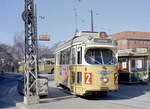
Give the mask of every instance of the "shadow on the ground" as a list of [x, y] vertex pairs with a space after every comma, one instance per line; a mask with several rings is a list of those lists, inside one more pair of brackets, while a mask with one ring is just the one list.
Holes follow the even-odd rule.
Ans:
[[49, 93], [47, 97], [41, 97], [40, 103], [46, 103], [59, 101], [69, 99], [75, 98], [78, 96], [73, 95], [68, 91], [60, 88], [54, 87], [49, 87]]
[[116, 92], [107, 92], [109, 93], [103, 96], [92, 95], [84, 97], [80, 97], [87, 100], [119, 100], [130, 99], [136, 97], [141, 96], [149, 92], [150, 92], [150, 83], [146, 84], [119, 84], [119, 90]]

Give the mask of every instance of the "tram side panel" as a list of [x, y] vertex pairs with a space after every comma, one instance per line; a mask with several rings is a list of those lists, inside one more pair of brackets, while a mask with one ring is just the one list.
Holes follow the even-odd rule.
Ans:
[[[58, 67], [57, 65], [55, 72], [56, 70], [55, 77], [56, 83], [70, 89], [70, 91], [71, 91], [77, 94], [82, 95], [89, 93], [102, 92], [112, 91], [116, 91], [118, 88], [117, 71], [116, 67], [107, 67], [111, 72], [109, 74], [105, 75], [108, 79], [106, 82], [102, 82], [102, 80], [101, 80], [104, 75], [102, 74], [100, 74], [103, 68], [98, 66], [64, 66]], [[65, 69], [68, 67], [68, 70]]]

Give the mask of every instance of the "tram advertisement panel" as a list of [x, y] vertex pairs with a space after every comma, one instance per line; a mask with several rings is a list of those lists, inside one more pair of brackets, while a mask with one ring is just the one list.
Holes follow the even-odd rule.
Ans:
[[67, 77], [68, 75], [68, 67], [66, 66], [61, 66], [60, 70], [61, 69], [61, 71], [60, 71], [62, 76]]

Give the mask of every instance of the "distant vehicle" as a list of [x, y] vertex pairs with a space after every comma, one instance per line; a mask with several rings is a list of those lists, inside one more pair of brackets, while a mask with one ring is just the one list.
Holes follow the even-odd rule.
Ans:
[[20, 63], [22, 64], [19, 65], [19, 72], [23, 74], [24, 72], [24, 61]]
[[85, 96], [83, 95], [96, 94], [105, 94], [109, 91], [116, 91], [118, 90], [118, 86], [117, 61], [116, 59], [117, 55], [117, 44], [115, 39], [111, 37], [107, 36], [108, 35], [104, 32], [98, 33], [99, 32], [94, 32], [82, 31], [84, 32], [80, 32], [74, 36], [70, 39], [61, 44], [60, 45], [56, 50], [56, 55], [55, 78], [57, 86], [59, 86], [68, 90], [78, 95]]
[[[55, 59], [44, 58], [40, 60], [39, 61], [38, 65], [39, 69], [39, 73], [42, 74], [53, 74], [54, 72], [54, 61], [53, 60]], [[19, 67], [19, 72], [24, 73], [24, 62], [22, 62]]]
[[[146, 52], [147, 51], [142, 48], [139, 48], [135, 49], [130, 49], [120, 50], [118, 56], [119, 68], [118, 73], [119, 71], [119, 82], [130, 83], [138, 83], [143, 82], [147, 83], [149, 79], [149, 69], [147, 64], [148, 62], [148, 58], [149, 54], [146, 53]], [[144, 50], [145, 52], [143, 52]]]
[[55, 59], [44, 58], [40, 60], [38, 66], [39, 64], [39, 72], [43, 74], [48, 73], [49, 74], [53, 74], [54, 72], [54, 61], [51, 61]]

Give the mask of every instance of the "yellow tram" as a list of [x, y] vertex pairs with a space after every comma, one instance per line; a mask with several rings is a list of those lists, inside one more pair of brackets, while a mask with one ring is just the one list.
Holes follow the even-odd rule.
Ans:
[[105, 93], [109, 91], [116, 91], [118, 90], [118, 86], [117, 61], [117, 44], [115, 39], [111, 37], [107, 36], [108, 35], [104, 32], [98, 33], [99, 32], [94, 32], [82, 31], [84, 32], [80, 32], [71, 38], [71, 39], [67, 40], [58, 47], [56, 51], [56, 57], [55, 74], [55, 78], [57, 86], [62, 86], [60, 87], [66, 88], [70, 91], [76, 94], [81, 96], [91, 94], [101, 94]]
[[[38, 63], [39, 73], [42, 74], [53, 74], [54, 72], [54, 59], [52, 58], [42, 58], [44, 59], [40, 59]], [[26, 63], [22, 62], [19, 67], [19, 71], [20, 73], [24, 73], [24, 64]]]

